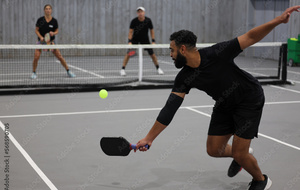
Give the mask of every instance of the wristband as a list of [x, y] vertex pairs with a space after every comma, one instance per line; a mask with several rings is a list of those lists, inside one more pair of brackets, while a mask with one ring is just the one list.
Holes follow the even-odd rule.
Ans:
[[132, 39], [128, 39], [128, 43], [132, 43]]
[[152, 42], [155, 42], [155, 39], [152, 39]]

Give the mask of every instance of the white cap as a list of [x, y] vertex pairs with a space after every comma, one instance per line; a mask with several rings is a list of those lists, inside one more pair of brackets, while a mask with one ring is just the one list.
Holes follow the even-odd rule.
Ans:
[[136, 11], [141, 10], [145, 11], [145, 8], [143, 7], [138, 7], [136, 10]]

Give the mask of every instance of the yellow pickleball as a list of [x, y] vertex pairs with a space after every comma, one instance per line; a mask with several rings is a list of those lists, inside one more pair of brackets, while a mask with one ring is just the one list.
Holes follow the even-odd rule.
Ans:
[[108, 94], [108, 93], [105, 89], [101, 89], [103, 90], [100, 90], [99, 94], [100, 98], [104, 99], [107, 98]]

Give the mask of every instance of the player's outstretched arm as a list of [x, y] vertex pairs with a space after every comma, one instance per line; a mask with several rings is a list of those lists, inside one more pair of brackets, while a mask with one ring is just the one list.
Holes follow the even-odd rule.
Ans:
[[151, 147], [152, 143], [157, 136], [167, 127], [173, 118], [176, 112], [181, 105], [183, 101], [185, 94], [186, 93], [180, 93], [172, 92], [169, 97], [163, 109], [161, 110], [157, 119], [153, 126], [145, 138], [141, 139], [137, 144], [137, 149], [141, 148], [140, 149], [140, 151], [144, 151], [148, 150], [144, 146], [148, 144]]
[[[159, 122], [156, 120], [153, 126], [146, 136], [146, 137], [138, 141], [137, 145], [137, 149], [135, 151], [138, 149], [140, 149], [140, 151], [147, 151], [147, 148], [143, 147], [148, 144], [150, 148], [151, 144], [152, 146], [152, 143], [157, 136], [168, 126], [166, 125], [164, 125]], [[141, 147], [143, 148], [140, 148]]]
[[295, 6], [287, 9], [281, 15], [266, 23], [252, 29], [243, 35], [239, 36], [238, 39], [240, 46], [242, 50], [260, 41], [261, 40], [268, 34], [278, 25], [284, 23], [288, 23], [291, 13], [295, 12], [300, 12], [300, 6]]

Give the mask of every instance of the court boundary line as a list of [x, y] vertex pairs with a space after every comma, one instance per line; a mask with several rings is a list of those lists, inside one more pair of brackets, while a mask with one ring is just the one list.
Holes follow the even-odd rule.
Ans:
[[[282, 144], [289, 147], [300, 151], [300, 147], [295, 146], [290, 144], [283, 141], [281, 141], [273, 137], [260, 133], [257, 134], [260, 136], [276, 142], [280, 144]], [[186, 109], [197, 113], [208, 117], [211, 117], [211, 115], [192, 108], [187, 107]]]
[[300, 84], [300, 81], [293, 80], [289, 80], [294, 83]]
[[[13, 143], [20, 152], [30, 165], [40, 177], [46, 184], [51, 190], [58, 190], [55, 186], [50, 180], [44, 173], [37, 165], [30, 156], [23, 148], [14, 137], [10, 131], [9, 130], [8, 136], [10, 141], [13, 142]], [[1, 128], [5, 133], [5, 127], [1, 120], [0, 122], [0, 126]]]
[[82, 72], [87, 73], [94, 76], [101, 78], [106, 78], [104, 76], [96, 74], [96, 73], [83, 69], [72, 65], [68, 64], [69, 67], [73, 68]]
[[300, 91], [286, 88], [272, 85], [270, 85], [271, 87], [279, 89], [284, 90], [291, 92], [297, 93], [300, 94]]
[[[162, 109], [162, 107], [158, 108], [143, 108], [131, 109], [113, 110], [92, 111], [76, 112], [68, 112], [52, 113], [36, 114], [18, 115], [14, 115], [0, 116], [0, 119], [7, 118], [12, 118], [31, 117], [36, 117], [51, 116], [55, 116], [74, 115], [92, 114], [109, 113], [115, 113], [128, 112], [147, 111], [158, 111]], [[300, 101], [284, 101], [280, 102], [266, 102], [265, 105], [269, 105], [288, 104], [293, 104], [300, 103]], [[211, 108], [214, 106], [212, 105], [202, 105], [198, 106], [184, 106], [179, 108], [179, 109], [194, 108]]]

